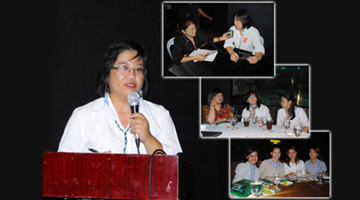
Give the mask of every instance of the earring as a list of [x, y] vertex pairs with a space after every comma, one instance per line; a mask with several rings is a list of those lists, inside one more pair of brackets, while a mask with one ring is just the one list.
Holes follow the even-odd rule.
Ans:
[[143, 93], [142, 88], [139, 92], [140, 98], [143, 99]]

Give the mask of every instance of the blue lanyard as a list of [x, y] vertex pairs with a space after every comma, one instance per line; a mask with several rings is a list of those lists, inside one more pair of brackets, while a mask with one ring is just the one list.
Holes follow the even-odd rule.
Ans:
[[124, 139], [125, 143], [123, 151], [123, 153], [126, 153], [127, 145], [128, 142], [127, 137], [127, 132], [129, 131], [130, 127], [127, 128], [125, 132], [122, 128], [121, 130], [121, 128], [117, 121], [115, 119], [115, 122], [120, 131], [124, 133]]
[[242, 40], [246, 31], [246, 28], [245, 28], [242, 35], [240, 39], [239, 50], [241, 45], [242, 44]]
[[[126, 130], [125, 132], [120, 126], [119, 123], [115, 120], [114, 120], [116, 124], [120, 131], [124, 133], [124, 139], [125, 143], [124, 146], [123, 153], [126, 153], [127, 145], [128, 142], [127, 138], [127, 134], [130, 129], [130, 125]], [[105, 93], [104, 98], [104, 100], [107, 105], [108, 107], [109, 105], [109, 100], [108, 102], [109, 94], [107, 93]]]
[[116, 119], [115, 121], [116, 126], [117, 125], [120, 130], [120, 131], [124, 133], [124, 137], [125, 143], [123, 153], [126, 153], [127, 141], [127, 134], [126, 136], [127, 132], [129, 132], [130, 128], [130, 125], [126, 130], [126, 131], [122, 130], [122, 127], [121, 129], [119, 123], [117, 123]]

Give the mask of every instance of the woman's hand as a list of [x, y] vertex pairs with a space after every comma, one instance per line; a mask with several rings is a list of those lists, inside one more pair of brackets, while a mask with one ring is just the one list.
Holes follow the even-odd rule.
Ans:
[[255, 55], [253, 56], [248, 57], [247, 60], [248, 60], [250, 64], [255, 64], [261, 60], [263, 56], [263, 53], [259, 52], [255, 52]]
[[211, 103], [210, 101], [211, 105], [214, 105], [214, 107], [217, 103], [215, 96], [211, 101]]
[[236, 62], [239, 60], [239, 55], [237, 53], [233, 51], [230, 55], [230, 60]]
[[260, 59], [256, 56], [251, 56], [246, 59], [248, 60], [250, 64], [256, 64], [259, 60]]
[[135, 133], [139, 135], [140, 142], [144, 144], [147, 154], [151, 154], [157, 149], [163, 149], [162, 144], [150, 133], [149, 124], [148, 120], [147, 120], [143, 114], [139, 113], [135, 113], [130, 116], [131, 120], [132, 119], [130, 122], [131, 133], [135, 134]]
[[290, 173], [285, 175], [285, 177], [291, 176], [289, 177], [295, 177], [296, 175], [296, 173], [294, 172], [290, 172]]
[[145, 142], [150, 138], [148, 137], [152, 137], [152, 136], [149, 129], [149, 124], [147, 120], [143, 114], [139, 113], [135, 113], [130, 116], [131, 120], [130, 123], [131, 133], [136, 134], [134, 133], [139, 134], [140, 141], [144, 143]]
[[199, 55], [194, 56], [197, 58], [194, 60], [202, 61], [206, 59], [207, 57], [207, 55], [197, 54]]
[[220, 38], [220, 41], [224, 41], [225, 40], [230, 39], [230, 38], [227, 33], [226, 31]]

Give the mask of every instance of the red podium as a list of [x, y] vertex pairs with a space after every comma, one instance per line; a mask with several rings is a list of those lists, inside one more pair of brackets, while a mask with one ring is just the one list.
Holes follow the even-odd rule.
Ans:
[[[43, 152], [43, 197], [89, 198], [120, 199], [149, 199], [149, 168], [151, 155], [144, 155], [85, 153], [71, 153]], [[179, 185], [184, 185], [184, 183], [179, 184], [179, 156], [159, 155], [153, 157], [151, 172], [151, 195], [152, 199], [180, 199], [192, 187], [192, 183], [186, 184], [185, 190], [179, 195]], [[186, 176], [183, 173], [182, 177]]]

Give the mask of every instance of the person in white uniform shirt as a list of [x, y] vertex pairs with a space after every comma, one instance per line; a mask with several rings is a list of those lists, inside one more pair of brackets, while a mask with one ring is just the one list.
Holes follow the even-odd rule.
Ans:
[[234, 183], [243, 179], [245, 179], [253, 181], [258, 181], [260, 172], [256, 164], [258, 161], [258, 151], [254, 148], [249, 148], [246, 153], [245, 156], [248, 161], [247, 162], [238, 164], [235, 170], [235, 175], [232, 183]]
[[258, 95], [253, 91], [249, 91], [244, 97], [244, 101], [246, 102], [245, 107], [242, 112], [242, 123], [244, 120], [244, 118], [250, 121], [256, 116], [258, 117], [258, 123], [261, 123], [263, 118], [271, 117], [269, 110], [267, 106], [263, 104], [261, 104]]
[[296, 106], [296, 101], [294, 95], [290, 93], [286, 93], [281, 96], [281, 108], [278, 110], [276, 124], [282, 126], [283, 126], [284, 123], [286, 119], [290, 119], [290, 126], [289, 130], [292, 130], [295, 125], [299, 125], [304, 127], [303, 130], [305, 132], [309, 132], [310, 123], [306, 113], [303, 108]]
[[234, 26], [230, 27], [229, 31], [233, 31], [233, 37], [225, 41], [224, 47], [230, 55], [230, 60], [236, 62], [239, 60], [239, 56], [234, 50], [234, 48], [240, 49], [252, 52], [253, 56], [248, 57], [247, 59], [249, 63], [254, 64], [260, 61], [265, 53], [265, 49], [261, 41], [261, 37], [259, 31], [253, 26], [253, 22], [249, 10], [241, 9], [234, 14]]
[[285, 172], [285, 177], [293, 177], [300, 176], [305, 174], [305, 165], [304, 161], [298, 159], [298, 152], [295, 146], [290, 146], [287, 150], [286, 154], [287, 156], [284, 162]]
[[85, 152], [90, 153], [89, 149], [93, 149], [99, 152], [132, 154], [138, 152], [135, 142], [135, 133], [139, 134], [140, 142], [139, 150], [140, 154], [152, 154], [155, 150], [160, 149], [171, 155], [174, 155], [182, 151], [174, 124], [168, 110], [162, 106], [143, 99], [140, 100], [139, 107], [139, 112], [132, 114], [127, 98], [130, 93], [134, 92], [146, 94], [147, 90], [146, 63], [146, 56], [144, 48], [139, 44], [131, 40], [123, 39], [116, 42], [110, 46], [105, 54], [101, 65], [98, 88], [98, 95], [101, 97], [83, 106], [76, 108], [73, 112], [67, 124], [60, 142], [58, 152]]

